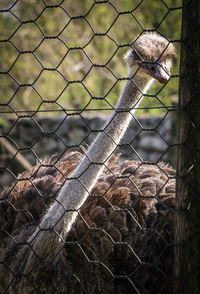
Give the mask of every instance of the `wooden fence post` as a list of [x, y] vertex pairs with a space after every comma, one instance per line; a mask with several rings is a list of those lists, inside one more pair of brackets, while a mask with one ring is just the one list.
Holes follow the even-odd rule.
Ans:
[[181, 73], [179, 93], [179, 105], [180, 105], [178, 121], [178, 143], [179, 141], [177, 160], [177, 188], [176, 207], [175, 240], [176, 244], [175, 249], [175, 274], [177, 278], [175, 285], [175, 294], [200, 294], [200, 0], [183, 0], [182, 29], [181, 56]]

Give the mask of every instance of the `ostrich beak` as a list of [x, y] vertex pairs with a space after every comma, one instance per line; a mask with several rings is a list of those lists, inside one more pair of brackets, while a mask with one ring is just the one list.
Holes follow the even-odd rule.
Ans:
[[156, 71], [154, 78], [159, 81], [159, 82], [164, 84], [165, 83], [169, 80], [170, 76], [170, 72], [166, 69], [166, 67], [161, 64], [157, 64]]

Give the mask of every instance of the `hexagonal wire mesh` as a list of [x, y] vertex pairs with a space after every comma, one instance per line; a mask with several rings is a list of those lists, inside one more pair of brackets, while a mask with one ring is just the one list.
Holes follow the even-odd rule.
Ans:
[[[178, 1], [167, 0], [153, 1], [64, 1], [58, 0], [4, 1], [0, 3], [1, 41], [1, 57], [0, 143], [1, 172], [0, 227], [0, 293], [172, 293], [173, 270], [175, 173], [173, 168], [162, 162], [168, 161], [176, 168], [176, 130], [170, 126], [176, 122], [179, 59], [174, 67], [170, 77], [171, 60], [174, 56], [173, 44], [180, 45], [181, 6]], [[152, 76], [163, 84], [155, 82], [147, 93], [146, 82], [150, 85]], [[130, 53], [125, 58], [129, 67], [128, 78], [123, 57], [128, 49]]]

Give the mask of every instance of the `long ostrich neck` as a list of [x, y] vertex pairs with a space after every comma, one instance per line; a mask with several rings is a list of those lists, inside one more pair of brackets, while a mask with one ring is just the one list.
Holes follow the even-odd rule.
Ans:
[[[142, 95], [147, 91], [152, 79], [145, 82], [135, 77], [134, 79], [128, 79], [114, 111], [103, 130], [96, 138], [79, 165], [68, 180], [64, 184], [59, 193], [56, 200], [40, 223], [39, 227], [30, 239], [30, 240], [34, 240], [34, 247], [36, 251], [38, 246], [46, 248], [44, 244], [46, 237], [49, 228], [52, 236], [48, 240], [48, 247], [50, 246], [50, 242], [52, 242], [52, 248], [57, 243], [56, 247], [63, 246], [62, 238], [64, 241], [68, 233], [78, 214], [78, 211], [84, 203], [103, 170], [110, 156], [115, 149], [127, 128], [134, 112], [133, 108], [137, 102], [142, 100]], [[60, 242], [55, 242], [55, 238]], [[51, 233], [53, 229], [55, 233]], [[41, 252], [41, 247], [39, 251]]]

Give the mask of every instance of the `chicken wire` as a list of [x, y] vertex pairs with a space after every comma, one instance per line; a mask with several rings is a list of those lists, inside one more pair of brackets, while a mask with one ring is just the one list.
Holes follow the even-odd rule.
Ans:
[[[2, 269], [1, 292], [6, 293], [172, 293], [174, 274], [172, 265], [174, 241], [172, 235], [174, 212], [174, 204], [173, 200], [175, 175], [173, 168], [161, 162], [176, 156], [176, 131], [171, 125], [176, 123], [176, 115], [178, 110], [177, 101], [172, 88], [169, 92], [164, 92], [179, 76], [178, 69], [174, 70], [169, 82], [146, 95], [150, 102], [139, 107], [138, 116], [133, 116], [131, 128], [137, 129], [120, 142], [101, 176], [86, 202], [78, 212], [78, 219], [65, 240], [54, 226], [45, 231], [40, 225], [41, 220], [47, 212], [59, 193], [64, 182], [68, 181], [71, 173], [82, 160], [82, 156], [78, 151], [84, 155], [98, 133], [102, 132], [109, 113], [114, 110], [121, 86], [126, 79], [125, 65], [122, 57], [137, 36], [150, 31], [156, 31], [178, 46], [180, 42], [180, 33], [173, 35], [173, 28], [169, 34], [163, 24], [174, 26], [168, 19], [171, 15], [182, 12], [182, 7], [178, 1], [156, 1], [155, 7], [147, 1], [88, 1], [84, 3], [69, 1], [32, 1], [28, 2], [24, 1], [3, 1], [0, 5], [2, 27], [1, 32], [2, 61], [1, 66], [2, 87], [0, 105], [1, 146], [0, 151], [1, 209], [1, 222], [0, 233], [1, 240], [0, 263]], [[55, 235], [60, 237], [60, 248], [53, 254], [48, 249], [48, 244]], [[46, 256], [41, 256], [34, 246], [38, 239], [46, 250]], [[151, 115], [159, 114], [154, 121], [140, 119], [139, 114], [145, 115], [149, 109]], [[151, 146], [148, 154], [140, 144], [136, 147], [137, 142], [145, 141], [147, 147], [152, 140], [158, 142]], [[25, 269], [23, 260], [33, 258], [34, 262], [30, 270]], [[150, 25], [147, 20], [155, 13], [156, 22]], [[160, 144], [164, 145], [155, 157], [151, 157]], [[165, 102], [166, 95], [174, 96], [170, 101]], [[170, 127], [161, 129], [166, 120]], [[176, 168], [176, 158], [169, 162]], [[148, 209], [149, 216], [144, 222], [145, 214]], [[129, 209], [130, 194], [133, 207]], [[94, 118], [97, 111], [103, 113]], [[151, 141], [145, 140], [153, 135]], [[147, 176], [151, 180], [146, 184]], [[65, 213], [69, 208], [63, 207]]]

